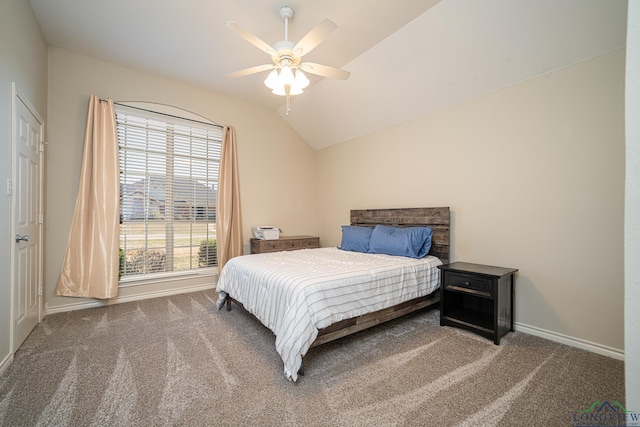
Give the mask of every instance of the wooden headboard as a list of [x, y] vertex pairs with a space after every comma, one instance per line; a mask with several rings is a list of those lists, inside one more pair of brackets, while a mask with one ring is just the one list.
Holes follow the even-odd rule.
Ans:
[[351, 225], [372, 227], [378, 224], [401, 227], [418, 226], [423, 226], [433, 228], [432, 244], [429, 254], [440, 258], [444, 265], [449, 263], [450, 255], [450, 216], [449, 207], [434, 207], [432, 208], [413, 208], [379, 209], [351, 210], [350, 220]]

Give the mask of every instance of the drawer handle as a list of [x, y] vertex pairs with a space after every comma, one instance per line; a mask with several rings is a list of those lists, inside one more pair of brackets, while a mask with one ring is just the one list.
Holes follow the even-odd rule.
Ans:
[[462, 284], [465, 286], [469, 286], [467, 287], [471, 286], [471, 285], [470, 281], [466, 281]]

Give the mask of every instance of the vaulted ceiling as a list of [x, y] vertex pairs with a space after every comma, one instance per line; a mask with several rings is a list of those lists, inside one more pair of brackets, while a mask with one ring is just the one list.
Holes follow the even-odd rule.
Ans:
[[[587, 59], [625, 46], [627, 1], [621, 0], [210, 0], [29, 0], [49, 44], [99, 59], [160, 75], [277, 110], [313, 148], [320, 149]], [[226, 21], [233, 21], [271, 45], [284, 38], [284, 24], [278, 10], [285, 4], [293, 7], [295, 14], [289, 25], [289, 39], [295, 42], [324, 19], [329, 17], [339, 28], [303, 59], [351, 71], [351, 77], [344, 81], [310, 76], [311, 86], [292, 100], [290, 113], [285, 115], [284, 98], [271, 93], [263, 84], [268, 71], [232, 80], [225, 76], [230, 72], [270, 62], [269, 56], [225, 27]]]

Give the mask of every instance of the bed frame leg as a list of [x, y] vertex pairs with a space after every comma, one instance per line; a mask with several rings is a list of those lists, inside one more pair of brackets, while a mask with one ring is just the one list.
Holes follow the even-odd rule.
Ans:
[[226, 303], [226, 307], [227, 311], [231, 311], [231, 298], [227, 298]]
[[301, 364], [300, 369], [299, 367], [298, 375], [300, 376], [304, 376], [305, 372], [304, 374], [304, 364]]

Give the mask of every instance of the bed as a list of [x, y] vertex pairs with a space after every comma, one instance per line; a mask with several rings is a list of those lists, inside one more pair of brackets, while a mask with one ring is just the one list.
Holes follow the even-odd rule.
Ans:
[[437, 266], [449, 262], [449, 232], [450, 216], [448, 207], [425, 208], [351, 210], [351, 227], [343, 227], [343, 247], [346, 229], [367, 230], [389, 229], [401, 234], [427, 227], [432, 230], [429, 247], [424, 246], [425, 253], [408, 256], [389, 255], [385, 252], [371, 254], [361, 250], [345, 250], [335, 247], [239, 256], [230, 260], [221, 272], [216, 289], [219, 293], [218, 309], [225, 304], [229, 311], [233, 302], [252, 314], [276, 335], [276, 348], [283, 361], [285, 377], [293, 381], [304, 374], [302, 359], [309, 349], [416, 311], [437, 305], [439, 301], [439, 271]]

